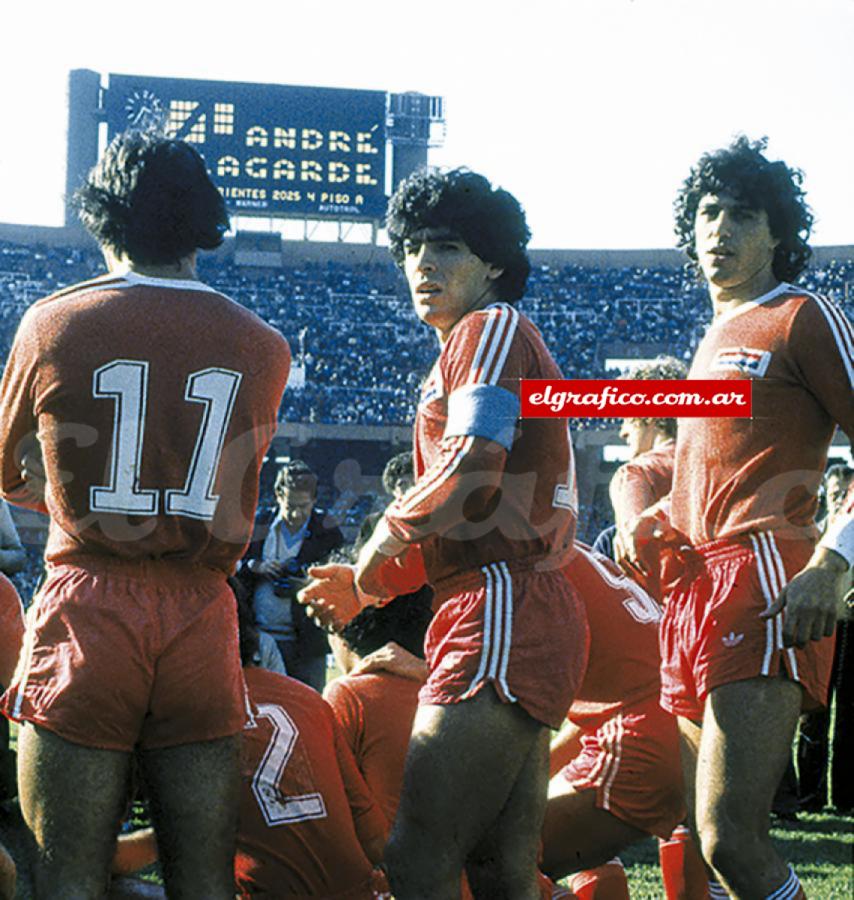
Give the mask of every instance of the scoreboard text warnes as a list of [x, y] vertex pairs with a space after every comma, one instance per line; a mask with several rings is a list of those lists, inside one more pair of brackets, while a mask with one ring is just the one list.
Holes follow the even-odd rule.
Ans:
[[109, 139], [126, 128], [160, 124], [169, 136], [192, 142], [205, 158], [212, 177], [235, 213], [257, 212], [273, 215], [332, 215], [370, 219], [381, 218], [385, 210], [386, 92], [145, 77], [110, 74], [105, 103]]

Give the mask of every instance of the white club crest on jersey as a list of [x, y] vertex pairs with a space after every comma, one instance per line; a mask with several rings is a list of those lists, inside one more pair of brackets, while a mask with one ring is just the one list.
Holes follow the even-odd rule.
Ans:
[[772, 355], [771, 351], [766, 351], [745, 347], [738, 347], [734, 348], [721, 348], [716, 354], [710, 367], [710, 371], [737, 371], [746, 375], [761, 377], [765, 375], [771, 360]]

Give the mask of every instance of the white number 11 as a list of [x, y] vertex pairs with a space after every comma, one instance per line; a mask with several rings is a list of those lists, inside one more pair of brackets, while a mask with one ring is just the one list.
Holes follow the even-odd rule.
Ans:
[[[107, 485], [90, 487], [90, 509], [94, 512], [123, 513], [133, 515], [156, 515], [159, 508], [159, 489], [140, 489], [139, 483], [148, 395], [149, 362], [119, 359], [98, 368], [93, 375], [93, 397], [113, 399], [115, 406], [109, 481]], [[232, 413], [234, 402], [242, 377], [241, 373], [223, 368], [209, 368], [189, 374], [184, 396], [187, 401], [204, 405], [204, 414], [183, 488], [165, 490], [164, 513], [206, 520], [213, 518], [219, 498], [213, 491], [225, 437]]]

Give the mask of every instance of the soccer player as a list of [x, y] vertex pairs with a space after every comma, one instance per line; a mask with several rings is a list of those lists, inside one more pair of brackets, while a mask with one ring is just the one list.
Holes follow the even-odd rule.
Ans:
[[82, 222], [102, 247], [109, 273], [37, 302], [22, 318], [0, 388], [0, 491], [8, 500], [50, 513], [46, 581], [34, 600], [18, 672], [2, 703], [7, 716], [25, 723], [19, 736], [19, 783], [22, 811], [41, 851], [36, 894], [53, 898], [101, 896], [125, 799], [131, 755], [136, 751], [150, 792], [168, 892], [177, 896], [233, 897], [232, 863], [239, 782], [238, 739], [245, 716], [233, 597], [226, 580], [244, 551], [256, 505], [260, 464], [276, 429], [277, 413], [291, 360], [285, 340], [252, 313], [196, 280], [196, 253], [219, 245], [229, 224], [223, 200], [191, 145], [149, 133], [129, 132], [111, 142], [79, 193]]
[[419, 171], [402, 182], [389, 203], [388, 220], [391, 254], [407, 277], [416, 314], [437, 336], [441, 352], [422, 389], [415, 426], [414, 449], [416, 484], [387, 510], [353, 568], [334, 566], [313, 570], [318, 580], [300, 593], [325, 623], [342, 626], [365, 604], [404, 592], [398, 573], [418, 570], [407, 589], [419, 587], [425, 577], [435, 591], [435, 614], [425, 643], [430, 675], [420, 694], [406, 765], [401, 802], [385, 858], [392, 890], [400, 899], [457, 897], [464, 866], [475, 896], [537, 898], [536, 859], [548, 777], [548, 726], [558, 727], [568, 707], [585, 662], [583, 611], [559, 568], [572, 551], [576, 512], [573, 457], [566, 421], [520, 419], [520, 378], [560, 378], [560, 373], [534, 326], [511, 305], [523, 293], [530, 266], [525, 249], [530, 234], [516, 198], [472, 171]]
[[609, 883], [607, 897], [628, 897], [625, 875], [619, 865], [603, 865], [627, 846], [652, 834], [668, 842], [660, 855], [666, 896], [672, 900], [703, 900], [707, 894], [707, 877], [702, 862], [687, 844], [688, 835], [680, 825], [686, 813], [679, 760], [679, 739], [676, 719], [659, 706], [660, 686], [658, 636], [661, 607], [614, 563], [580, 544], [564, 573], [584, 602], [591, 641], [586, 672], [567, 715], [568, 723], [552, 743], [549, 797], [544, 824], [542, 869], [555, 879], [582, 870], [572, 883], [577, 896], [604, 896], [603, 879]]
[[[629, 447], [630, 460], [619, 467], [612, 478], [609, 490], [616, 523], [615, 555], [619, 562], [624, 558], [623, 547], [633, 534], [635, 519], [670, 493], [672, 479], [677, 421], [673, 418], [627, 418], [622, 421], [620, 435]], [[660, 357], [654, 361], [636, 366], [624, 377], [643, 380], [657, 379], [672, 380], [685, 379], [687, 367], [674, 357]], [[653, 597], [660, 600], [659, 558], [654, 552], [656, 544], [648, 544], [640, 553], [642, 567], [630, 567], [629, 572]], [[648, 548], [654, 551], [649, 558], [644, 552]]]
[[670, 515], [673, 527], [687, 535], [695, 548], [700, 571], [668, 594], [662, 628], [662, 705], [679, 717], [687, 786], [704, 856], [733, 898], [784, 900], [804, 896], [797, 878], [776, 853], [768, 836], [771, 801], [788, 759], [799, 711], [825, 703], [837, 616], [854, 554], [852, 532], [840, 529], [815, 547], [816, 494], [836, 423], [854, 437], [854, 369], [851, 328], [840, 309], [826, 299], [792, 285], [809, 259], [808, 237], [812, 219], [804, 200], [800, 173], [762, 155], [766, 144], [739, 137], [731, 146], [702, 156], [685, 181], [675, 204], [677, 234], [707, 282], [714, 314], [712, 324], [697, 350], [688, 377], [713, 379], [750, 378], [753, 392], [753, 419], [683, 418], [678, 432]]
[[432, 592], [425, 586], [415, 595], [402, 595], [384, 606], [364, 608], [339, 634], [331, 636], [332, 651], [343, 676], [327, 685], [324, 696], [332, 707], [359, 768], [389, 822], [393, 821], [397, 811], [403, 779], [404, 763], [417, 705], [422, 672], [420, 668], [410, 677], [378, 667], [366, 672], [359, 669], [369, 658], [393, 644], [422, 661], [425, 634], [432, 617]]
[[[255, 667], [259, 639], [247, 592], [235, 578], [230, 581], [238, 600], [240, 654], [246, 680], [248, 720], [242, 732], [241, 777], [237, 847], [233, 870], [239, 897], [316, 897], [328, 900], [373, 900], [385, 886], [384, 878], [372, 866], [380, 861], [388, 830], [387, 821], [360, 772], [329, 704], [312, 688], [292, 678]], [[157, 851], [150, 830], [119, 837], [113, 870], [125, 875], [155, 861]]]

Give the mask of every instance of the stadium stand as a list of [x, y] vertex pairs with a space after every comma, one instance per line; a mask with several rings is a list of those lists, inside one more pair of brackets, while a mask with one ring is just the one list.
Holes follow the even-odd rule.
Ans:
[[[293, 263], [277, 268], [239, 266], [223, 254], [201, 256], [198, 271], [201, 279], [258, 313], [285, 335], [294, 351], [294, 363], [305, 368], [304, 388], [287, 391], [281, 412], [283, 421], [318, 424], [405, 425], [413, 420], [419, 385], [436, 354], [430, 330], [417, 327], [404, 280], [390, 261], [352, 264], [301, 259], [296, 249]], [[604, 378], [618, 373], [606, 370], [606, 361], [622, 348], [643, 346], [645, 355], [665, 353], [689, 360], [710, 319], [706, 291], [690, 269], [676, 265], [552, 265], [535, 263], [521, 309], [538, 325], [567, 378]], [[0, 240], [0, 351], [5, 360], [21, 315], [32, 302], [62, 287], [104, 272], [102, 257], [95, 250]], [[808, 269], [800, 283], [828, 295], [854, 314], [854, 257], [824, 260]], [[590, 507], [582, 511], [581, 537], [591, 541], [611, 520], [606, 494], [598, 490]], [[14, 579], [24, 598], [31, 596], [39, 568], [37, 548], [27, 569]], [[342, 525], [356, 525], [370, 508], [373, 497], [362, 496], [348, 511]], [[612, 421], [588, 420], [575, 423], [574, 428], [613, 427]], [[335, 496], [321, 496], [321, 503], [329, 508]]]

